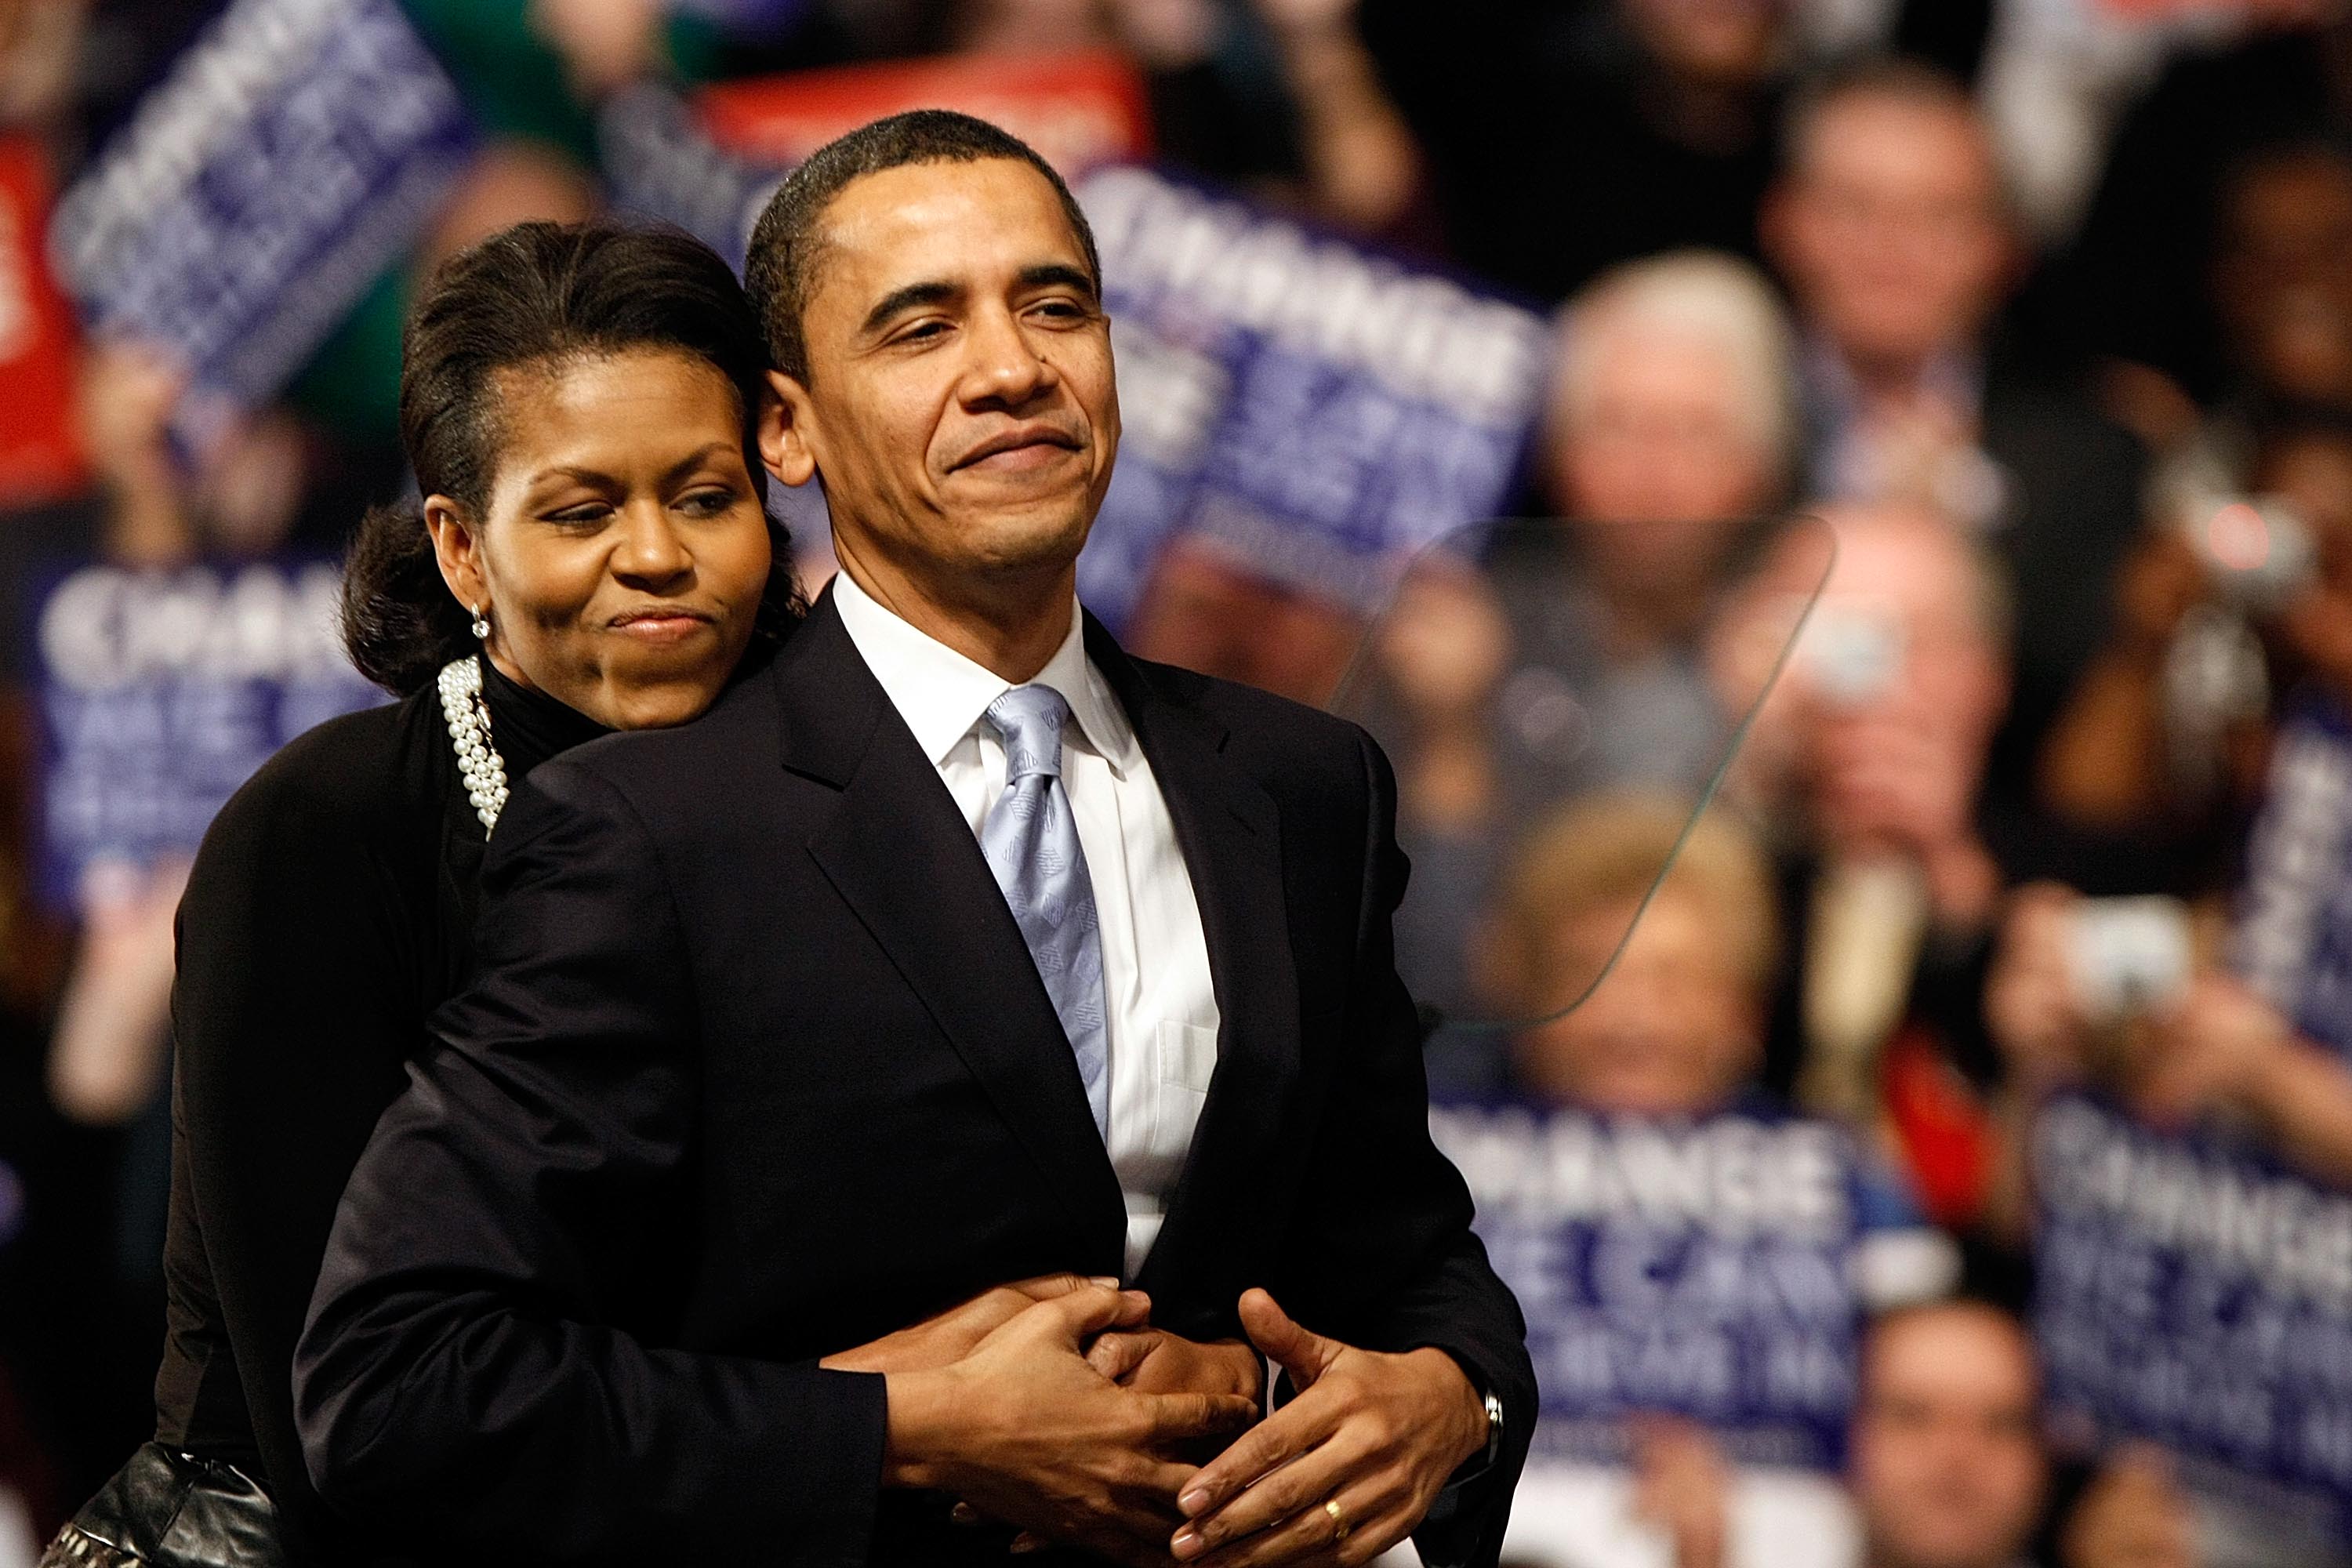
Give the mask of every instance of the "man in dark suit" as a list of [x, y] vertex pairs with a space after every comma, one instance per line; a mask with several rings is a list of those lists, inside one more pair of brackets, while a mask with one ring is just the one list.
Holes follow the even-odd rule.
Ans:
[[[505, 809], [487, 865], [477, 973], [352, 1180], [297, 1363], [298, 1405], [310, 1470], [330, 1500], [520, 1556], [928, 1563], [1002, 1558], [1005, 1531], [954, 1523], [950, 1509], [1133, 1563], [1363, 1562], [1413, 1530], [1432, 1562], [1494, 1562], [1535, 1398], [1519, 1313], [1470, 1232], [1467, 1192], [1429, 1140], [1416, 1016], [1391, 963], [1390, 919], [1404, 883], [1388, 765], [1354, 727], [1261, 693], [1129, 658], [1075, 604], [1074, 562], [1109, 479], [1119, 424], [1092, 238], [1063, 184], [1027, 148], [976, 120], [929, 111], [877, 123], [819, 153], [785, 184], [755, 236], [751, 276], [779, 369], [762, 456], [786, 483], [824, 477], [842, 571], [780, 654], [692, 726], [599, 741], [535, 771]], [[1296, 1394], [1203, 1467], [1171, 1447], [1254, 1416], [1258, 1352], [1280, 1364]], [[1057, 1272], [1084, 1279], [1022, 1291], [1000, 1283]]]

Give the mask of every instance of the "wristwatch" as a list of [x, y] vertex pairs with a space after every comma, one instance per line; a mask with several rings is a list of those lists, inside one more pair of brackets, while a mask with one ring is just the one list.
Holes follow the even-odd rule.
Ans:
[[1498, 1395], [1490, 1391], [1485, 1394], [1484, 1405], [1487, 1420], [1487, 1439], [1484, 1454], [1484, 1463], [1492, 1464], [1499, 1455], [1505, 1429], [1505, 1415], [1503, 1405]]

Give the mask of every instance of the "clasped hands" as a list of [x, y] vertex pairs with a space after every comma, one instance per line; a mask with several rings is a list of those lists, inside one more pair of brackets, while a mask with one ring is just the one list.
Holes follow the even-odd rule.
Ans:
[[[1220, 1568], [1366, 1562], [1411, 1532], [1452, 1473], [1486, 1444], [1484, 1405], [1452, 1356], [1430, 1348], [1393, 1355], [1351, 1347], [1300, 1328], [1263, 1289], [1245, 1292], [1238, 1306], [1247, 1340], [1199, 1343], [1150, 1325], [1148, 1299], [1110, 1280], [1060, 1275], [998, 1287], [924, 1322], [824, 1361], [831, 1368], [883, 1373], [888, 1379], [885, 1484], [944, 1491], [963, 1500], [957, 1516], [1016, 1526], [1015, 1552], [1048, 1542], [1070, 1544], [1128, 1564]], [[1298, 1395], [1262, 1422], [1264, 1355], [1286, 1372]]]

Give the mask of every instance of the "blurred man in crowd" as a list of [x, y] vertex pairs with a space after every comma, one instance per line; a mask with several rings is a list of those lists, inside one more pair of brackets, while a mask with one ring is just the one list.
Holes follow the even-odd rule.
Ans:
[[1997, 1308], [1953, 1301], [1908, 1309], [1882, 1319], [1867, 1338], [1850, 1443], [1850, 1482], [1862, 1538], [1862, 1568], [2010, 1568], [2021, 1562], [2042, 1514], [2049, 1468], [2039, 1428], [2039, 1379], [2034, 1351], [2021, 1325]]
[[2022, 258], [1986, 126], [1958, 85], [1920, 66], [1876, 65], [1832, 81], [1803, 101], [1791, 121], [1786, 169], [1763, 215], [1766, 245], [1794, 294], [1804, 331], [1811, 487], [1828, 499], [1925, 502], [1986, 541], [2020, 584], [2013, 638], [2016, 700], [1991, 760], [1991, 789], [2003, 799], [2024, 799], [2040, 737], [2099, 642], [2117, 562], [2138, 531], [2142, 456], [2135, 441], [2072, 393], [2038, 383], [1993, 349], [1989, 329]]
[[[1784, 968], [1766, 1077], [1815, 1110], [1895, 1131], [1929, 1212], [1947, 1221], [1967, 1218], [1981, 1200], [1990, 1152], [1962, 1072], [1987, 1079], [1992, 1063], [1976, 1020], [1987, 936], [2005, 876], [1979, 824], [1978, 792], [2008, 694], [2006, 595], [1996, 565], [1950, 521], [1916, 504], [1829, 509], [1840, 553], [1786, 674], [1769, 699], [1735, 766], [1736, 792], [1774, 835], [1788, 905], [1790, 955]], [[1721, 627], [1717, 656], [1725, 679], [1753, 689], [1735, 667], [1777, 639], [1748, 637], [1742, 623], [1756, 616], [1776, 629], [1788, 616], [1783, 601], [1811, 592], [1821, 576], [1816, 542], [1796, 532], [1762, 573], [1753, 608], [1734, 614]]]

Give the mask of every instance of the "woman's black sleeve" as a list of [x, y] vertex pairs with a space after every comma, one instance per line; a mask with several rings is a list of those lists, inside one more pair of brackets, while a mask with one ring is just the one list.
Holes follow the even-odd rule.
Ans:
[[205, 837], [180, 909], [173, 1017], [177, 1107], [204, 1258], [191, 1261], [212, 1278], [270, 1488], [293, 1521], [312, 1511], [291, 1411], [292, 1355], [342, 1187], [380, 1112], [397, 1094], [421, 1031], [420, 953], [431, 916], [402, 884], [367, 805], [388, 793], [379, 768], [372, 787], [299, 763], [321, 760], [318, 749], [280, 759], [225, 806]]

